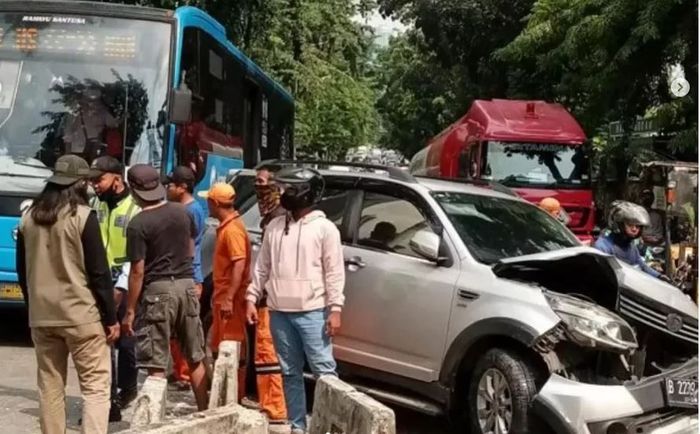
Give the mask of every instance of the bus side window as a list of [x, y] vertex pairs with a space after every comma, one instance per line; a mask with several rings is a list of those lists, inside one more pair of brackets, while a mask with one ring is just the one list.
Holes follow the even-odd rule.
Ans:
[[187, 166], [195, 171], [198, 182], [205, 176], [209, 154], [215, 154], [230, 159], [242, 159], [242, 140], [241, 136], [242, 124], [241, 108], [242, 80], [242, 68], [231, 54], [213, 38], [201, 30], [190, 28], [185, 30], [182, 70], [185, 74], [185, 82], [192, 92], [192, 120], [178, 129], [176, 150], [178, 164]]

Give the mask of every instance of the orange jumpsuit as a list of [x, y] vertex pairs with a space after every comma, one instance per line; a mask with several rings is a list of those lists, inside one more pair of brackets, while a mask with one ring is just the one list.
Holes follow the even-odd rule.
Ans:
[[281, 370], [274, 346], [270, 328], [270, 320], [269, 309], [261, 306], [258, 310], [258, 323], [256, 327], [255, 356], [255, 369], [258, 394], [258, 398], [261, 408], [268, 416], [271, 421], [283, 421], [287, 419], [287, 414], [282, 381]]
[[[239, 399], [245, 396], [245, 341], [246, 337], [245, 328], [246, 319], [245, 310], [245, 292], [250, 282], [250, 245], [248, 235], [239, 214], [235, 213], [221, 223], [217, 229], [217, 237], [213, 260], [213, 283], [211, 344], [212, 352], [217, 354], [220, 343], [225, 340], [240, 341], [241, 357], [239, 372]], [[238, 261], [245, 261], [242, 280], [238, 288], [231, 289], [233, 266]], [[231, 306], [232, 313], [226, 320], [221, 314], [222, 306]]]

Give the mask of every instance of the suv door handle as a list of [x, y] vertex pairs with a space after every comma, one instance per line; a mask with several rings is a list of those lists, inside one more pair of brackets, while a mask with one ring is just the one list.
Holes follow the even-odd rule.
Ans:
[[348, 259], [345, 259], [345, 265], [351, 268], [362, 268], [366, 267], [366, 263], [362, 260], [362, 258], [358, 256], [353, 257]]

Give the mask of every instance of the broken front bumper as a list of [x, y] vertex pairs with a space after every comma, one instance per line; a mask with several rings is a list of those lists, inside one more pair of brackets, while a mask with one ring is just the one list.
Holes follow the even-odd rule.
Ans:
[[664, 382], [667, 377], [684, 378], [697, 378], [698, 368], [698, 358], [693, 358], [680, 367], [636, 382], [623, 385], [601, 385], [589, 384], [568, 380], [556, 374], [552, 375], [535, 398], [533, 408], [543, 420], [547, 421], [557, 433], [588, 434], [627, 433], [663, 434], [670, 433], [696, 433], [698, 429], [698, 409], [688, 409], [672, 408], [667, 405], [665, 397]]

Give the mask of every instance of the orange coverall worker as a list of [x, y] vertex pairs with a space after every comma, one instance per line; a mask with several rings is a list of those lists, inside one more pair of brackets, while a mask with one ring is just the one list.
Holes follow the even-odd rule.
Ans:
[[[245, 293], [250, 281], [250, 244], [248, 234], [237, 211], [221, 223], [217, 229], [217, 237], [213, 260], [213, 282], [211, 344], [213, 353], [218, 353], [219, 344], [224, 340], [233, 340], [241, 343], [241, 359], [239, 371], [239, 401], [245, 394], [245, 325], [246, 321], [245, 306]], [[238, 261], [245, 261], [243, 277], [239, 288], [231, 288], [233, 264]], [[227, 318], [223, 318], [221, 311], [222, 306], [231, 306], [232, 314]]]

